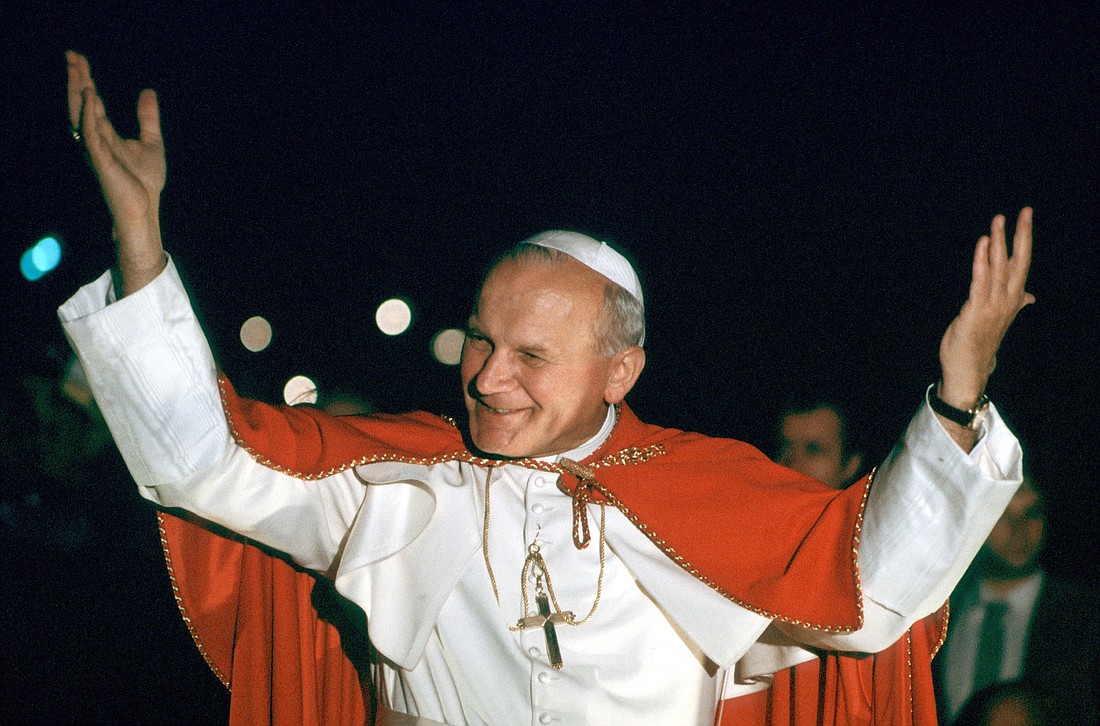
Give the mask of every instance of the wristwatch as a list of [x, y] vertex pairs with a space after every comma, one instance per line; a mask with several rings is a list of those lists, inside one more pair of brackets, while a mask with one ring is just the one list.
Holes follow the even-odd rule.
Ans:
[[937, 394], [937, 386], [933, 386], [930, 392], [929, 403], [934, 412], [964, 427], [977, 431], [987, 417], [990, 400], [986, 394], [982, 393], [974, 406], [967, 410], [959, 409], [943, 401]]

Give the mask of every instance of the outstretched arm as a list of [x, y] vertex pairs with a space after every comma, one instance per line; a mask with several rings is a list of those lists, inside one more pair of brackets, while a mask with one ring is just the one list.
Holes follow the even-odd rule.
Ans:
[[87, 58], [73, 51], [67, 51], [69, 116], [74, 136], [84, 144], [89, 162], [99, 182], [113, 220], [123, 296], [135, 292], [156, 277], [166, 266], [159, 225], [159, 203], [166, 176], [166, 167], [158, 104], [155, 92], [148, 89], [142, 91], [138, 101], [139, 139], [124, 139], [119, 137], [107, 117], [103, 102], [96, 90]]
[[[993, 410], [978, 447], [977, 432], [937, 414], [923, 401], [901, 440], [877, 470], [867, 500], [859, 542], [859, 571], [865, 604], [865, 628], [849, 637], [840, 636], [817, 642], [825, 647], [864, 650], [878, 649], [902, 635], [911, 622], [938, 609], [955, 586], [1022, 480], [1020, 443]], [[1024, 207], [1017, 220], [1011, 257], [1007, 246], [1004, 217], [994, 217], [989, 235], [978, 240], [973, 258], [972, 279], [967, 300], [945, 332], [940, 347], [942, 376], [937, 395], [950, 406], [965, 410], [973, 408], [984, 391], [1001, 342], [1020, 310], [1035, 299], [1024, 290], [1031, 257], [1032, 209]], [[885, 640], [861, 641], [882, 633]]]
[[[992, 221], [990, 234], [980, 238], [975, 248], [969, 297], [946, 331], [939, 350], [942, 378], [938, 388], [939, 397], [953, 407], [965, 410], [972, 408], [984, 391], [989, 377], [995, 365], [997, 352], [1005, 334], [1020, 310], [1036, 300], [1025, 288], [1032, 251], [1032, 208], [1026, 207], [1020, 211], [1016, 224], [1011, 257], [1007, 248], [1004, 215], [997, 215]], [[977, 432], [939, 416], [940, 421], [960, 447], [969, 452], [975, 444]]]

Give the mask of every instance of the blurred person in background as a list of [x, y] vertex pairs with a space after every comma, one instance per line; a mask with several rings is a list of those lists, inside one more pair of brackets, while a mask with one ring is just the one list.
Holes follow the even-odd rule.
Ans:
[[863, 456], [860, 446], [856, 443], [859, 439], [846, 408], [834, 394], [810, 392], [789, 399], [780, 412], [777, 428], [776, 462], [826, 483], [833, 489], [844, 489], [854, 482], [862, 472]]
[[1041, 557], [1046, 540], [1048, 522], [1039, 470], [1032, 467], [1034, 456], [1025, 457], [1025, 478], [979, 552], [969, 570], [951, 596], [948, 636], [934, 663], [943, 720], [949, 724], [975, 694], [997, 683], [1021, 681], [1042, 699], [1053, 723], [1094, 724], [1097, 720], [1100, 682], [1100, 596], [1094, 588], [1055, 576], [1043, 568]]
[[206, 666], [178, 612], [155, 516], [137, 493], [89, 389], [82, 368], [60, 340], [19, 356], [20, 363], [0, 385], [0, 466], [3, 473], [0, 500], [0, 672], [0, 723], [143, 723], [184, 724], [222, 722], [228, 717], [228, 694]]

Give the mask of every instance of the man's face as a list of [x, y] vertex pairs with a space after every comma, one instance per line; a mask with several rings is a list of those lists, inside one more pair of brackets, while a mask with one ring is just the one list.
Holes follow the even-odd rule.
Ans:
[[987, 537], [981, 561], [986, 575], [995, 579], [1011, 579], [1028, 575], [1035, 570], [1045, 534], [1045, 520], [1039, 496], [1026, 481], [1014, 495], [1004, 512]]
[[861, 462], [859, 458], [854, 456], [844, 460], [840, 434], [840, 421], [838, 415], [830, 408], [820, 408], [810, 412], [789, 414], [783, 418], [780, 433], [780, 448], [778, 462], [795, 470], [815, 478], [836, 489], [842, 488], [854, 477]]
[[571, 258], [555, 265], [507, 260], [491, 272], [482, 289], [475, 314], [470, 319], [461, 362], [461, 375], [469, 418], [469, 429], [474, 445], [483, 452], [510, 458], [543, 456], [565, 452], [585, 442], [597, 432], [605, 420], [608, 405], [621, 399], [609, 382], [620, 355], [608, 359], [598, 354], [594, 334], [595, 324], [602, 312], [604, 291], [603, 277]]

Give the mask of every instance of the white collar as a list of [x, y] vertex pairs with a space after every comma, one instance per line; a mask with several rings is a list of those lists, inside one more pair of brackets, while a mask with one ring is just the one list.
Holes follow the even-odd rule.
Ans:
[[1043, 576], [1042, 571], [1038, 571], [1023, 579], [1005, 595], [995, 594], [988, 589], [984, 582], [980, 586], [979, 600], [982, 605], [992, 602], [1003, 602], [1013, 611], [1028, 609], [1035, 600], [1042, 584]]

